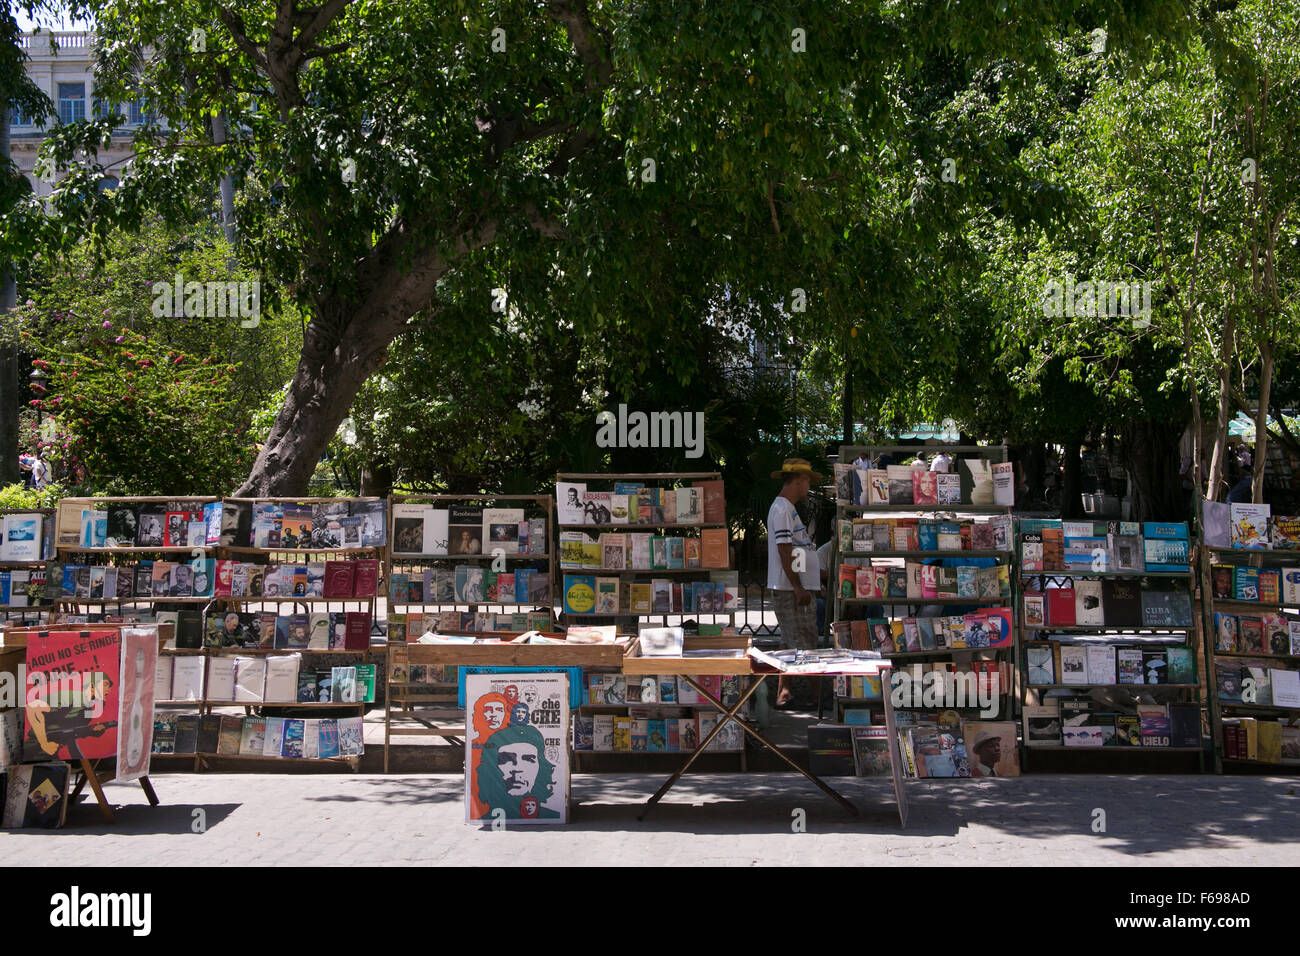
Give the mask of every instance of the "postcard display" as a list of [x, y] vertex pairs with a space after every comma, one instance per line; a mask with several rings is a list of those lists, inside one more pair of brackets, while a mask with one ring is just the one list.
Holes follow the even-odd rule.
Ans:
[[54, 558], [54, 509], [27, 509], [23, 510], [0, 510], [0, 611], [6, 621], [12, 624], [29, 626], [48, 621], [53, 602], [47, 583], [47, 562]]
[[[98, 625], [83, 629], [54, 627], [6, 632], [2, 667], [12, 677], [21, 663], [25, 671], [24, 706], [0, 711], [0, 827], [59, 827], [65, 822], [67, 805], [88, 782], [107, 821], [114, 817], [102, 791], [102, 783], [139, 781], [151, 805], [159, 802], [148, 779], [154, 718], [154, 686], [160, 634], [156, 625]], [[95, 771], [95, 761], [115, 759], [115, 772], [107, 777]], [[69, 798], [69, 786], [74, 769], [83, 777]]]
[[1134, 754], [1197, 754], [1203, 771], [1202, 718], [1202, 675], [1187, 524], [1020, 519], [1018, 526], [1022, 644], [1020, 663], [1024, 693], [1023, 718], [1024, 762], [1050, 752], [1090, 752], [1089, 760], [1121, 759]]
[[[952, 459], [948, 474], [900, 464], [918, 451], [935, 452], [939, 447], [841, 446], [834, 472], [837, 506], [836, 538], [831, 579], [834, 589], [832, 629], [836, 647], [877, 651], [893, 663], [895, 735], [906, 777], [1006, 776], [1020, 773], [1015, 723], [1015, 655], [1019, 634], [1012, 608], [1012, 518], [1014, 475], [1004, 446], [942, 448]], [[885, 722], [882, 695], [891, 691], [874, 676], [836, 677], [835, 683], [839, 725], [827, 725], [818, 734], [879, 733]], [[871, 761], [858, 761], [858, 774], [871, 775]], [[854, 463], [864, 458], [874, 466], [862, 469]]]
[[1300, 767], [1300, 517], [1273, 515], [1269, 504], [1202, 502], [1202, 557], [1209, 582], [1205, 610], [1206, 654], [1211, 666], [1207, 680], [1212, 728], [1216, 747], [1216, 769]]

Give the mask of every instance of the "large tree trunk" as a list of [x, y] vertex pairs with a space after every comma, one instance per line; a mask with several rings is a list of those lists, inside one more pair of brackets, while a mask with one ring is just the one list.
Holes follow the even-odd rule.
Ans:
[[1131, 519], [1135, 521], [1186, 521], [1180, 473], [1181, 460], [1180, 448], [1184, 427], [1153, 421], [1140, 421], [1125, 425], [1122, 434], [1128, 458], [1132, 492]]
[[474, 250], [491, 244], [500, 232], [500, 221], [471, 221], [461, 228], [454, 246], [446, 254], [436, 249], [424, 250], [408, 267], [404, 256], [412, 237], [406, 228], [390, 232], [375, 248], [361, 268], [359, 287], [364, 291], [359, 302], [349, 303], [324, 298], [316, 303], [316, 315], [307, 326], [301, 358], [282, 407], [248, 477], [235, 494], [253, 497], [286, 497], [305, 494], [312, 474], [366, 379], [383, 364], [388, 347], [406, 327], [408, 320], [434, 301], [438, 279]]
[[1228, 427], [1233, 408], [1231, 398], [1231, 384], [1235, 339], [1236, 318], [1231, 304], [1224, 318], [1218, 365], [1219, 392], [1218, 396], [1215, 439], [1205, 491], [1205, 500], [1218, 501], [1225, 490], [1223, 486], [1226, 470], [1226, 459], [1228, 443]]
[[1076, 519], [1083, 516], [1081, 494], [1082, 484], [1080, 448], [1082, 437], [1069, 439], [1064, 445], [1062, 462], [1063, 466], [1061, 507], [1061, 516], [1066, 519]]

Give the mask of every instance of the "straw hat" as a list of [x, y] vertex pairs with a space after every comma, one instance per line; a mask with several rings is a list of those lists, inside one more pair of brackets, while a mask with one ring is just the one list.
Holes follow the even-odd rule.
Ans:
[[813, 470], [810, 464], [806, 459], [798, 458], [786, 458], [781, 469], [770, 474], [773, 479], [780, 479], [789, 474], [799, 475], [808, 474], [813, 482], [820, 482], [823, 477], [820, 473]]

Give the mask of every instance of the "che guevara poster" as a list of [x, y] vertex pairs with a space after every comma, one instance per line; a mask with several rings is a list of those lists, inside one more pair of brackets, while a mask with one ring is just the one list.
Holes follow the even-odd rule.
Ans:
[[56, 631], [29, 634], [26, 657], [25, 715], [23, 752], [25, 757], [62, 760], [111, 758], [117, 755], [121, 650], [120, 634], [115, 630], [91, 630], [87, 631]]
[[566, 823], [569, 781], [569, 736], [568, 677], [563, 673], [467, 675], [466, 822], [490, 823], [498, 820], [518, 824]]

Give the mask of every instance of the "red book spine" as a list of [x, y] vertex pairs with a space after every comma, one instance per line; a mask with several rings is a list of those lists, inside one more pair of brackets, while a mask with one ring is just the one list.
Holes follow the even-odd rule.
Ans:
[[370, 645], [371, 616], [369, 612], [347, 612], [346, 619], [345, 642], [345, 650], [367, 650]]
[[360, 598], [377, 596], [378, 559], [360, 559], [351, 563], [355, 565], [355, 580], [353, 596]]

